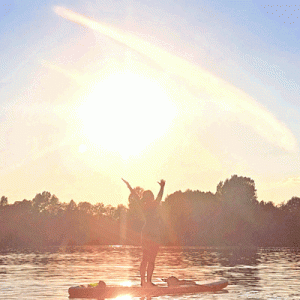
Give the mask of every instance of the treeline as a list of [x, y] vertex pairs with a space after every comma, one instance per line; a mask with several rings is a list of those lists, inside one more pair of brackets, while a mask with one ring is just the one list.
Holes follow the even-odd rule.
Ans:
[[[231, 178], [219, 183], [215, 193], [188, 190], [184, 192], [179, 191], [167, 196], [160, 206], [162, 241], [164, 245], [227, 246], [283, 246], [296, 247], [300, 246], [300, 198], [294, 197], [281, 205], [275, 206], [273, 202], [258, 201], [254, 181], [250, 178], [233, 175]], [[77, 204], [72, 200], [68, 203], [61, 203], [57, 197], [48, 192], [38, 194], [31, 200], [17, 201], [13, 204], [8, 204], [8, 199], [3, 195], [0, 201], [0, 248], [14, 247], [34, 247], [55, 246], [124, 244], [139, 245], [140, 239], [140, 232], [144, 222], [141, 210], [142, 203], [138, 203], [129, 196], [128, 207], [121, 205], [115, 207], [101, 203], [93, 205], [88, 202], [81, 202]], [[138, 194], [142, 194], [143, 188], [134, 188]]]

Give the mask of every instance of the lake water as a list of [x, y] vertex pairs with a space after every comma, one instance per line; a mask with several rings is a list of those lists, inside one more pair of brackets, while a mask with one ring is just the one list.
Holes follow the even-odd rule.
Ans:
[[[213, 277], [223, 277], [229, 279], [229, 286], [223, 291], [216, 293], [205, 293], [193, 295], [155, 297], [151, 299], [220, 299], [224, 300], [235, 299], [271, 299], [275, 300], [290, 299], [300, 299], [300, 250], [287, 248], [268, 248], [250, 249], [232, 248], [162, 247], [158, 255], [153, 280], [159, 282], [160, 278], [168, 277], [173, 275], [181, 279], [201, 280]], [[142, 250], [138, 247], [120, 246], [89, 246], [91, 247], [54, 248], [35, 251], [25, 250], [0, 252], [0, 299], [58, 299], [68, 299], [68, 287], [103, 280], [108, 284], [118, 284], [122, 282], [130, 281], [135, 284], [139, 283], [139, 264]]]

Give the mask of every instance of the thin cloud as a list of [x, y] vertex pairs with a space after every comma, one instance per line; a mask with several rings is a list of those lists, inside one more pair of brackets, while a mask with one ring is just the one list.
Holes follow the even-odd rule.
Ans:
[[222, 79], [217, 77], [200, 67], [195, 65], [160, 48], [131, 34], [122, 31], [113, 27], [91, 19], [67, 9], [63, 7], [55, 6], [54, 10], [58, 15], [66, 19], [99, 32], [113, 39], [146, 56], [151, 59], [168, 73], [172, 73], [177, 76], [183, 78], [187, 85], [187, 88], [199, 91], [199, 93], [204, 93], [209, 96], [209, 101], [219, 105], [222, 109], [229, 110], [235, 114], [242, 123], [246, 124], [256, 131], [261, 136], [274, 146], [284, 149], [285, 151], [294, 152], [298, 150], [297, 140], [288, 128], [255, 100], [243, 91], [228, 83]]
[[70, 72], [67, 70], [59, 66], [49, 62], [45, 60], [40, 60], [41, 64], [45, 67], [54, 71], [58, 72], [62, 74], [68, 78], [69, 78], [75, 81], [79, 84], [83, 82], [80, 79], [79, 81], [80, 75], [79, 73], [74, 71]]

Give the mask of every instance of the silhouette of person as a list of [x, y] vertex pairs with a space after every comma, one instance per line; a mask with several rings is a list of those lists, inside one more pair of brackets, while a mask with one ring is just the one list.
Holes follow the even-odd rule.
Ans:
[[[159, 248], [161, 241], [161, 236], [160, 219], [158, 211], [159, 204], [161, 202], [165, 184], [165, 180], [161, 180], [159, 183], [160, 186], [160, 190], [155, 200], [153, 193], [149, 190], [144, 191], [142, 197], [142, 209], [144, 216], [145, 222], [141, 233], [142, 255], [142, 260], [140, 265], [141, 285], [143, 287], [151, 287], [156, 285], [152, 283], [152, 277], [155, 265], [155, 261]], [[125, 183], [129, 189], [134, 199], [139, 200], [139, 197], [129, 183], [122, 178]]]

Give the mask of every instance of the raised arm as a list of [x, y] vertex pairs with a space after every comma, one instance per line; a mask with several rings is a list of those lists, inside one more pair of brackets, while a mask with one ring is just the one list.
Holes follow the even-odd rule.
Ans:
[[132, 195], [135, 199], [140, 199], [138, 195], [137, 195], [135, 191], [130, 185], [127, 181], [122, 178], [121, 178], [126, 185], [130, 191]]
[[163, 193], [165, 184], [165, 180], [162, 179], [160, 182], [158, 182], [160, 186], [160, 190], [157, 196], [156, 201], [159, 202], [162, 200]]

